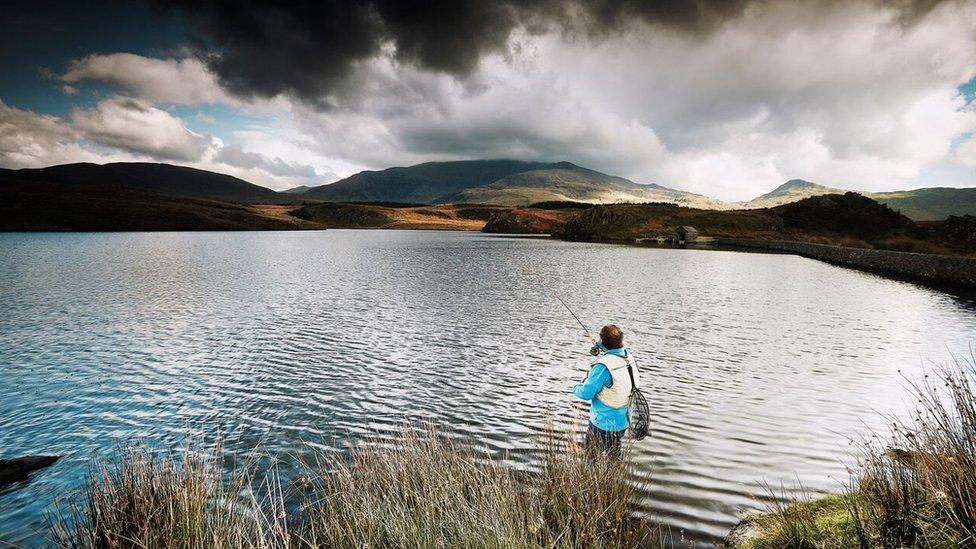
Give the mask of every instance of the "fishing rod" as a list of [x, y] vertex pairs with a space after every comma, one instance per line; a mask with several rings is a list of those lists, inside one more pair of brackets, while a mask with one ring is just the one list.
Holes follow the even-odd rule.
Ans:
[[588, 337], [595, 346], [596, 340], [588, 329], [578, 316], [560, 296], [554, 291], [550, 289], [550, 291], [555, 298], [559, 301], [574, 318], [584, 331]]
[[[573, 310], [550, 285], [548, 285], [542, 277], [536, 273], [534, 273], [536, 278], [543, 287], [547, 289], [554, 298], [570, 313], [583, 330], [588, 338], [589, 338], [595, 349], [597, 342], [589, 330], [579, 317]], [[593, 354], [592, 349], [590, 354]]]

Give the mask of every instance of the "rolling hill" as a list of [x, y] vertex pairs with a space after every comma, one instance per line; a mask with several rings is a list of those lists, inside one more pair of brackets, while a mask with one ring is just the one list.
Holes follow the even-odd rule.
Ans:
[[[335, 183], [309, 188], [299, 186], [280, 193], [228, 175], [191, 168], [155, 163], [68, 164], [36, 169], [0, 169], [0, 186], [15, 183], [43, 183], [77, 187], [81, 189], [113, 187], [240, 204], [296, 204], [300, 202], [367, 202], [423, 204], [490, 204], [521, 207], [540, 202], [621, 203], [670, 203], [698, 209], [721, 210], [770, 208], [825, 194], [842, 194], [847, 191], [797, 179], [788, 181], [770, 192], [745, 202], [728, 203], [702, 195], [651, 184], [642, 184], [566, 162], [549, 163], [508, 160], [473, 160], [449, 162], [431, 162], [413, 166], [361, 172]], [[976, 188], [924, 188], [911, 190], [863, 194], [917, 221], [942, 220], [951, 215], [976, 215]]]
[[47, 183], [63, 185], [76, 185], [84, 188], [95, 187], [118, 187], [158, 193], [163, 193], [235, 203], [281, 203], [295, 201], [294, 195], [284, 195], [262, 186], [253, 184], [238, 178], [223, 174], [191, 168], [158, 163], [111, 163], [102, 165], [87, 163], [76, 163], [33, 169], [0, 169], [0, 183]]
[[668, 202], [697, 207], [720, 209], [726, 207], [722, 202], [701, 195], [670, 189], [657, 185], [640, 185], [626, 179], [609, 175], [562, 161], [551, 168], [532, 170], [511, 175], [486, 185], [470, 188], [456, 194], [443, 197], [444, 202], [473, 203], [488, 203], [521, 206], [539, 202], [566, 201], [598, 203], [638, 202]]
[[770, 208], [797, 201], [814, 196], [829, 194], [844, 194], [845, 190], [825, 186], [800, 179], [793, 179], [781, 185], [774, 190], [748, 201], [735, 204], [739, 207], [748, 209], [763, 208]]
[[[861, 194], [889, 207], [916, 221], [944, 220], [949, 216], [976, 215], [976, 188], [958, 188], [934, 187], [921, 189], [885, 192], [862, 192]], [[770, 208], [799, 201], [811, 197], [832, 194], [843, 194], [847, 191], [794, 178], [770, 192], [749, 201], [734, 204], [741, 209]]]
[[976, 215], [976, 188], [956, 188], [935, 187], [911, 190], [877, 193], [864, 193], [869, 197], [915, 220], [921, 221], [936, 220], [943, 220], [950, 216]]
[[829, 194], [811, 197], [774, 207], [720, 211], [686, 208], [671, 204], [619, 204], [591, 207], [569, 218], [559, 234], [569, 240], [632, 241], [637, 238], [671, 237], [678, 226], [691, 225], [707, 236], [755, 239], [772, 239], [815, 242], [865, 248], [893, 249], [928, 253], [972, 255], [976, 250], [972, 244], [960, 239], [947, 239], [916, 224], [903, 214], [860, 194], [850, 192], [842, 194]]
[[611, 202], [672, 202], [695, 207], [726, 208], [724, 203], [704, 196], [653, 185], [642, 185], [567, 162], [545, 163], [504, 160], [433, 162], [410, 167], [398, 167], [376, 172], [362, 172], [338, 182], [314, 188], [299, 195], [305, 198], [332, 201], [366, 201], [420, 203], [484, 203], [518, 206], [544, 201]]
[[294, 187], [281, 191], [281, 193], [290, 194], [301, 194], [306, 192], [312, 188], [306, 185], [301, 185]]
[[268, 209], [282, 206], [258, 207], [154, 192], [115, 185], [80, 185], [72, 183], [27, 182], [9, 182], [0, 185], [0, 231], [149, 231], [322, 229], [321, 225]]
[[507, 160], [473, 160], [450, 162], [430, 162], [408, 167], [396, 167], [378, 171], [364, 171], [336, 182], [316, 187], [300, 195], [305, 198], [339, 202], [358, 202], [445, 203], [444, 198], [461, 192], [469, 188], [488, 184], [513, 174], [526, 171], [551, 167], [553, 164]]

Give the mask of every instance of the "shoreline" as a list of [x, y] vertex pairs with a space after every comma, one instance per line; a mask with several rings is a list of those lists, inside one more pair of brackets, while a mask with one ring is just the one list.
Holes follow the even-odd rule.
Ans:
[[684, 244], [680, 245], [665, 243], [622, 240], [577, 240], [551, 237], [557, 240], [576, 242], [596, 242], [654, 248], [727, 251], [751, 253], [768, 253], [799, 256], [820, 261], [837, 266], [874, 274], [890, 279], [922, 284], [949, 293], [972, 294], [976, 289], [976, 258], [957, 256], [850, 247], [771, 239], [750, 239], [717, 237], [710, 241]]
[[976, 289], [976, 258], [967, 257], [836, 246], [795, 241], [719, 238], [716, 243], [721, 246], [768, 250], [802, 256], [832, 264], [902, 279], [913, 280], [970, 290]]

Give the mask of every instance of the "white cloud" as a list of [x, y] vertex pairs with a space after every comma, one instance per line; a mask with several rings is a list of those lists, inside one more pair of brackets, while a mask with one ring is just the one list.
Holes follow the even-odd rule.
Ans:
[[133, 156], [127, 152], [115, 150], [95, 151], [82, 143], [83, 135], [63, 119], [52, 115], [45, 115], [8, 106], [0, 99], [0, 166], [8, 168], [29, 168], [76, 162], [95, 162], [100, 163], [131, 160]]
[[903, 26], [896, 11], [865, 3], [837, 3], [828, 10], [801, 3], [779, 3], [752, 10], [706, 38], [654, 28], [632, 28], [628, 33], [597, 42], [559, 34], [515, 34], [510, 56], [485, 58], [475, 78], [463, 83], [382, 58], [361, 65], [346, 89], [335, 95], [337, 109], [325, 112], [295, 106], [298, 131], [310, 136], [317, 153], [340, 160], [336, 165], [375, 168], [432, 160], [497, 157], [573, 161], [644, 182], [654, 182], [734, 200], [752, 198], [795, 176], [855, 189], [876, 190], [914, 186], [931, 165], [951, 161], [952, 143], [976, 128], [976, 118], [956, 89], [976, 74], [976, 8], [971, 1], [940, 6], [915, 25]]
[[[976, 115], [957, 89], [976, 74], [976, 1], [961, 0], [940, 5], [917, 22], [905, 25], [896, 11], [874, 2], [756, 4], [711, 34], [695, 35], [635, 24], [622, 34], [592, 39], [556, 32], [537, 34], [515, 31], [507, 54], [484, 58], [476, 75], [465, 81], [398, 63], [389, 47], [378, 58], [360, 63], [349, 80], [328, 99], [336, 107], [325, 112], [282, 97], [256, 103], [230, 97], [197, 59], [155, 59], [129, 54], [93, 55], [74, 61], [60, 78], [68, 87], [89, 80], [107, 83], [135, 98], [144, 110], [124, 108], [117, 98], [71, 114], [66, 121], [32, 114], [30, 133], [0, 136], [4, 164], [53, 157], [43, 149], [53, 142], [53, 151], [84, 139], [133, 154], [177, 158], [243, 174], [279, 189], [314, 173], [318, 181], [359, 171], [433, 160], [503, 157], [571, 161], [643, 182], [653, 182], [733, 200], [748, 199], [796, 176], [834, 186], [872, 191], [927, 185], [961, 182], [959, 165], [976, 165]], [[225, 120], [241, 148], [224, 148], [212, 137], [193, 133], [159, 105], [225, 103], [244, 113], [259, 113], [273, 121], [259, 125]], [[213, 123], [208, 114], [200, 112], [196, 121]]]
[[311, 166], [266, 156], [236, 145], [225, 147], [219, 139], [189, 131], [181, 120], [167, 112], [130, 98], [117, 97], [101, 102], [89, 109], [75, 109], [65, 118], [10, 107], [0, 100], [0, 166], [11, 168], [32, 168], [76, 162], [174, 161], [178, 164], [232, 175], [279, 190], [299, 185], [320, 185], [334, 180], [335, 176], [327, 168], [320, 174]]
[[87, 139], [102, 145], [138, 154], [145, 154], [155, 158], [188, 161], [200, 160], [206, 152], [219, 145], [212, 136], [195, 133], [187, 128], [182, 120], [165, 111], [138, 100], [124, 97], [116, 97], [101, 102], [90, 109], [73, 109], [69, 116], [71, 126]]
[[58, 78], [67, 84], [76, 84], [87, 80], [101, 82], [117, 87], [128, 95], [157, 103], [186, 104], [213, 103], [236, 103], [224, 91], [213, 76], [200, 61], [194, 58], [176, 59], [156, 59], [128, 53], [93, 54], [70, 62], [67, 71]]

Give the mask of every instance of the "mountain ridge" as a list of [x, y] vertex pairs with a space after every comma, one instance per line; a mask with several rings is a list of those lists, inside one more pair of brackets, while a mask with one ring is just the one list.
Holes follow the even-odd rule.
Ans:
[[389, 168], [385, 170], [360, 172], [337, 182], [317, 187], [298, 195], [304, 198], [334, 201], [372, 201], [439, 204], [448, 203], [485, 203], [520, 206], [547, 201], [573, 201], [595, 203], [616, 202], [667, 201], [698, 207], [723, 208], [723, 203], [702, 195], [656, 185], [642, 185], [621, 177], [604, 173], [565, 161], [545, 163], [495, 159], [445, 162], [429, 162], [413, 166]]
[[[27, 169], [0, 169], [0, 183], [46, 183], [90, 187], [118, 186], [137, 190], [242, 204], [292, 204], [305, 201], [409, 203], [420, 204], [479, 203], [521, 207], [540, 202], [627, 203], [661, 202], [696, 208], [717, 210], [769, 208], [824, 194], [844, 194], [847, 190], [827, 186], [800, 179], [791, 179], [768, 192], [747, 201], [725, 202], [704, 195], [666, 187], [655, 183], [644, 184], [567, 162], [536, 162], [502, 159], [437, 162], [360, 172], [337, 182], [309, 188], [296, 187], [280, 192], [225, 174], [163, 163], [134, 162], [105, 164], [79, 163]], [[976, 215], [976, 188], [930, 187], [906, 190], [860, 193], [920, 221], [945, 219], [949, 216]]]
[[142, 191], [161, 193], [233, 203], [281, 203], [295, 200], [293, 196], [283, 195], [271, 189], [226, 174], [193, 168], [162, 163], [136, 162], [118, 162], [105, 164], [83, 163], [63, 164], [42, 168], [0, 169], [0, 183], [43, 183], [89, 187], [117, 186]]

